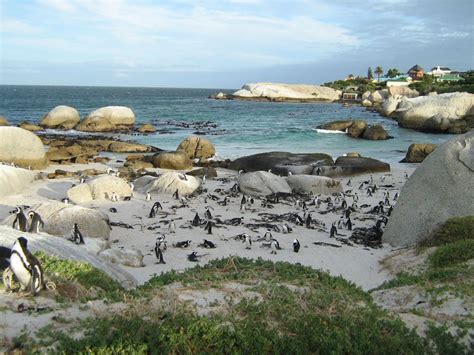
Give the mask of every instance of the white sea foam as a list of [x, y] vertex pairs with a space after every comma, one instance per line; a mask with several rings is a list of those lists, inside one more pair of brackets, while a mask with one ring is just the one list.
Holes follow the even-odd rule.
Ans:
[[345, 131], [334, 130], [330, 130], [314, 128], [313, 130], [319, 133], [330, 134], [344, 134], [347, 132]]

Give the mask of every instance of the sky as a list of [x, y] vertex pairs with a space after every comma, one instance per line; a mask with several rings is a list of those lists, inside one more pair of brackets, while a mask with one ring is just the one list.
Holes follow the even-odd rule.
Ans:
[[439, 65], [456, 70], [474, 69], [474, 0], [178, 0], [0, 0], [0, 84], [37, 85], [75, 85], [219, 88], [240, 88], [244, 83], [261, 81], [318, 84], [345, 77], [349, 74], [366, 75], [368, 67], [382, 66], [386, 70], [394, 67], [404, 72], [417, 63], [426, 69]]

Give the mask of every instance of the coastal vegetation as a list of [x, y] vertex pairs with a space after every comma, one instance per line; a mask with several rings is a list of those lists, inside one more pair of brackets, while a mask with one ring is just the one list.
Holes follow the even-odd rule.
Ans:
[[437, 81], [433, 76], [429, 75], [424, 75], [421, 81], [415, 82], [409, 85], [409, 87], [418, 91], [422, 95], [428, 94], [430, 92], [436, 92], [439, 94], [443, 93], [458, 92], [463, 92], [474, 93], [474, 71], [472, 70], [467, 72], [460, 75], [464, 80], [452, 82], [448, 81]]

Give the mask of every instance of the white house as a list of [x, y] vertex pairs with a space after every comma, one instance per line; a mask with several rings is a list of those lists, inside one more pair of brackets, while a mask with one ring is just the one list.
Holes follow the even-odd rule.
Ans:
[[447, 67], [443, 67], [437, 66], [438, 67], [433, 67], [429, 73], [430, 74], [436, 77], [440, 77], [446, 74], [450, 74], [452, 71], [451, 69]]
[[396, 78], [387, 79], [386, 84], [387, 87], [396, 86], [404, 86], [408, 87], [412, 82], [412, 79], [409, 77], [400, 77]]

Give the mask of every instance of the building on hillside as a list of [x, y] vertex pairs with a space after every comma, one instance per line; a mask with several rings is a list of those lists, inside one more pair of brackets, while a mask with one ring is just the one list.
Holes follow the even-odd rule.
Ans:
[[358, 87], [356, 86], [349, 86], [345, 88], [342, 94], [342, 101], [357, 101], [359, 100]]
[[436, 78], [437, 81], [442, 82], [454, 82], [462, 81], [466, 80], [457, 73], [448, 73]]
[[407, 76], [398, 76], [400, 77], [392, 78], [391, 78], [386, 81], [386, 85], [387, 87], [396, 86], [404, 86], [408, 87], [412, 82], [413, 81], [411, 77]]
[[423, 78], [424, 74], [424, 70], [421, 66], [417, 65], [414, 66], [408, 70], [407, 74], [414, 80], [420, 80]]
[[443, 67], [437, 66], [438, 67], [433, 67], [429, 73], [435, 77], [440, 77], [447, 74], [449, 74], [453, 71], [451, 69], [447, 67]]
[[377, 82], [381, 83], [391, 81], [396, 81], [400, 79], [405, 79], [412, 80], [409, 76], [408, 74], [401, 74], [396, 76], [391, 78], [392, 77], [384, 76], [379, 78], [381, 79]]

